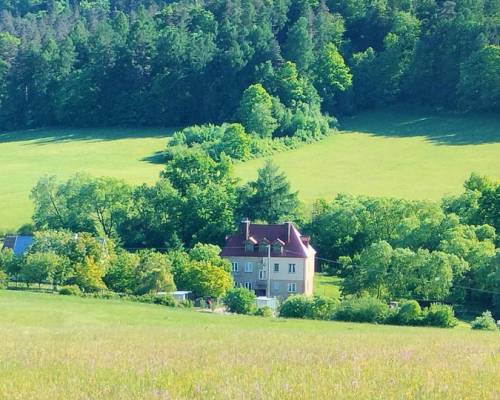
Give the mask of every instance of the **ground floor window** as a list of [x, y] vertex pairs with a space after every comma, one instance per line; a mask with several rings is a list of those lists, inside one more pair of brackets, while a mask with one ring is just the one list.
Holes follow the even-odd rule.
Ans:
[[297, 290], [296, 283], [289, 283], [288, 286], [288, 292], [291, 293], [295, 293]]
[[239, 271], [239, 267], [238, 262], [232, 262], [232, 272], [237, 272]]
[[252, 290], [252, 282], [245, 282], [244, 285], [245, 288], [251, 290]]
[[280, 290], [280, 283], [278, 282], [273, 282], [273, 286], [272, 284], [273, 289], [275, 292], [279, 292]]
[[265, 280], [266, 278], [266, 271], [264, 270], [259, 270], [259, 279], [261, 280]]

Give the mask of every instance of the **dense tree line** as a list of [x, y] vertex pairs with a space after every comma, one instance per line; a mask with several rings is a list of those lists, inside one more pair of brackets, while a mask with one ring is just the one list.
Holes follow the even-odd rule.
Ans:
[[383, 299], [408, 298], [423, 300], [450, 301], [460, 303], [476, 302], [500, 309], [500, 265], [499, 238], [497, 231], [500, 220], [500, 182], [473, 174], [464, 184], [464, 194], [443, 199], [442, 204], [432, 202], [358, 196], [339, 195], [332, 201], [318, 201], [314, 207], [311, 220], [305, 226], [322, 257], [334, 261], [325, 263], [326, 269], [343, 277], [343, 293], [368, 294]]
[[497, 0], [378, 0], [278, 0], [268, 1], [216, 0], [175, 2], [154, 0], [141, 1], [105, 0], [63, 1], [59, 0], [1, 0], [0, 5], [0, 125], [3, 129], [54, 125], [174, 125], [240, 120], [248, 131], [263, 136], [289, 135], [295, 119], [320, 119], [318, 112], [333, 115], [400, 101], [414, 101], [441, 107], [498, 111], [500, 106], [500, 53], [498, 29], [500, 6]]

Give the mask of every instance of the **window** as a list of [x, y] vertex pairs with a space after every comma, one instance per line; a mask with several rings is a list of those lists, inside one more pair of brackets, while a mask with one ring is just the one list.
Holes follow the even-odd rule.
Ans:
[[253, 263], [251, 262], [246, 262], [245, 267], [245, 271], [246, 273], [250, 273], [253, 272]]
[[265, 280], [266, 278], [266, 271], [264, 270], [259, 270], [259, 279], [261, 280]]
[[274, 281], [272, 287], [273, 287], [273, 291], [278, 292], [280, 291], [280, 282]]
[[288, 292], [291, 293], [295, 293], [297, 291], [296, 284], [297, 283], [289, 283], [288, 286]]
[[279, 267], [279, 263], [275, 263], [274, 266], [274, 272], [279, 272], [280, 268]]
[[245, 282], [244, 285], [245, 288], [251, 290], [252, 290], [252, 283], [250, 282]]
[[262, 253], [266, 253], [268, 250], [268, 246], [270, 246], [266, 243], [264, 242], [259, 244], [259, 252]]
[[237, 272], [239, 271], [239, 267], [238, 262], [233, 262], [231, 263], [232, 265], [232, 272]]
[[288, 273], [292, 274], [296, 273], [296, 264], [289, 264], [288, 271]]
[[272, 251], [273, 253], [277, 253], [281, 254], [283, 249], [281, 245], [282, 244], [276, 243], [272, 245]]
[[253, 252], [254, 250], [254, 244], [252, 242], [248, 241], [245, 244], [245, 252]]

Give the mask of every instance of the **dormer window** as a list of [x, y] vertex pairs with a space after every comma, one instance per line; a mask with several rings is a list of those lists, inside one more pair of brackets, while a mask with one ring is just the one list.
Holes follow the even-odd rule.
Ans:
[[245, 252], [254, 252], [254, 247], [257, 242], [253, 237], [250, 237], [249, 239], [245, 241]]
[[281, 245], [278, 243], [274, 243], [272, 246], [272, 252], [277, 254], [281, 254], [283, 249]]
[[268, 247], [270, 243], [269, 242], [265, 237], [259, 244], [259, 251], [260, 253], [264, 253], [268, 251]]
[[283, 247], [285, 243], [282, 240], [278, 239], [274, 241], [272, 245], [272, 253], [277, 254], [282, 254], [283, 252]]

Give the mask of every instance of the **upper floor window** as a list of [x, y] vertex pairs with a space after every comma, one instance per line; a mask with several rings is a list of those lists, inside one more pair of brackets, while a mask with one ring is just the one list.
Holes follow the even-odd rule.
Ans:
[[259, 244], [259, 252], [264, 253], [268, 251], [268, 247], [269, 245], [267, 243], [263, 242]]
[[249, 273], [253, 272], [253, 263], [251, 262], [246, 262], [245, 267], [245, 272]]
[[239, 270], [239, 266], [238, 262], [233, 262], [231, 263], [232, 267], [232, 272], [238, 272]]
[[254, 245], [251, 241], [247, 241], [246, 243], [245, 241], [245, 252], [253, 252], [254, 250]]
[[279, 272], [280, 268], [280, 267], [279, 263], [275, 263], [274, 266], [274, 272]]
[[282, 245], [278, 243], [274, 243], [272, 246], [272, 252], [275, 253], [281, 254], [283, 249]]
[[292, 273], [290, 274], [296, 273], [296, 264], [289, 264], [288, 269], [288, 273]]

